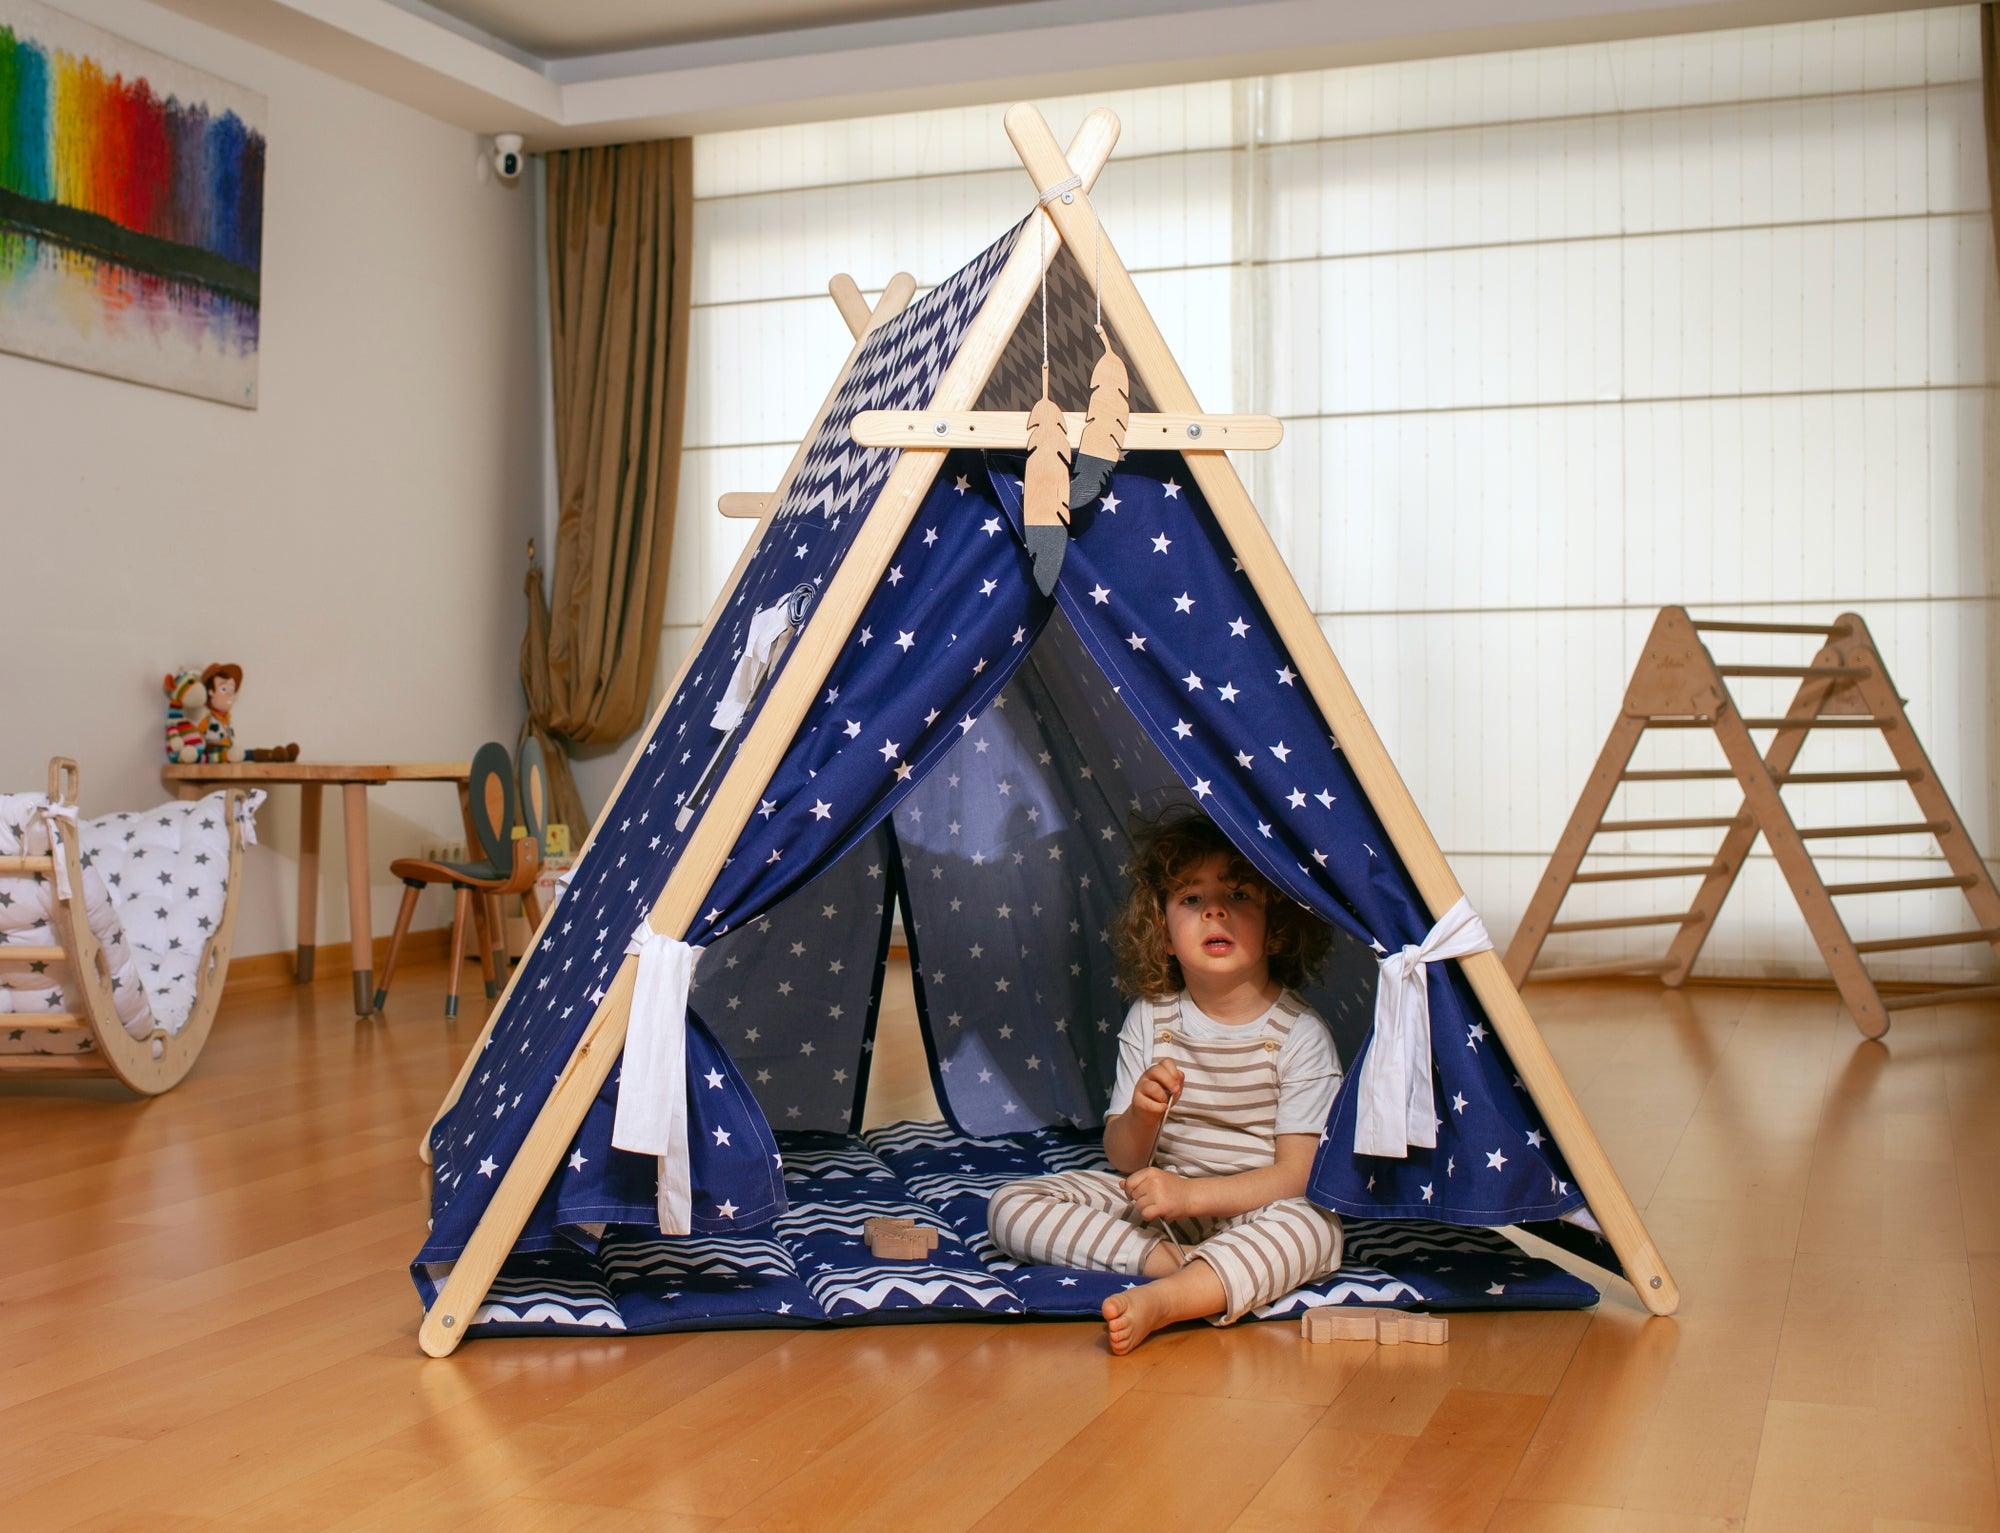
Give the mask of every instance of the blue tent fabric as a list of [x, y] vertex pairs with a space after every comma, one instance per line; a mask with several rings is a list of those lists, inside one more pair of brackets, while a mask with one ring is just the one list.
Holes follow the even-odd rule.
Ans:
[[[1378, 953], [1423, 938], [1430, 919], [1181, 458], [1139, 453], [1120, 465], [1099, 508], [1079, 516], [1054, 602], [1036, 593], [1020, 531], [1020, 458], [952, 453], [909, 523], [686, 935], [703, 949], [690, 1002], [688, 1093], [695, 1232], [681, 1245], [658, 1234], [655, 1162], [610, 1147], [619, 1076], [614, 1070], [525, 1227], [493, 1293], [532, 1330], [538, 1294], [562, 1279], [564, 1325], [740, 1324], [1005, 1307], [1054, 1314], [1085, 1285], [1021, 1275], [997, 1293], [978, 1199], [921, 1180], [946, 1173], [904, 1161], [886, 1174], [917, 1178], [892, 1195], [947, 1215], [956, 1239], [913, 1290], [841, 1256], [853, 1188], [833, 1185], [861, 1116], [891, 912], [900, 906], [949, 1150], [978, 1165], [1047, 1166], [1047, 1156], [1094, 1155], [1123, 1014], [1103, 930], [1122, 893], [1133, 817], [1192, 796], [1278, 887], [1334, 925], [1334, 969], [1309, 995], [1333, 1028], [1351, 1081], [1365, 1050]], [[432, 1230], [412, 1273], [426, 1301], [473, 1231], [688, 840], [675, 821], [713, 788], [771, 691], [768, 681], [733, 735], [708, 727], [754, 612], [793, 595], [807, 609], [839, 568], [896, 455], [846, 440], [855, 412], [926, 404], [1018, 230], [870, 337], [729, 603], [649, 734], [521, 972], [458, 1102], [432, 1132]], [[1583, 1202], [1455, 964], [1430, 967], [1439, 1145], [1397, 1161], [1354, 1156], [1352, 1091], [1338, 1097], [1312, 1173], [1310, 1196], [1352, 1218], [1474, 1227], [1562, 1219]], [[1027, 326], [1009, 344], [981, 406], [1018, 409], [1040, 376]], [[1051, 329], [1077, 330], [1088, 289], [1066, 256], [1051, 275]], [[1081, 399], [1094, 351], [1070, 344], [1058, 361], [1057, 394]], [[1511, 1242], [1471, 1231], [1454, 1259], [1493, 1239], [1492, 1263], [1517, 1259]], [[1533, 1285], [1495, 1276], [1510, 1301], [1535, 1302]], [[824, 1176], [786, 1158], [831, 1154]], [[911, 1130], [878, 1148], [888, 1168]]]
[[[1097, 511], [1079, 520], [1061, 575], [1057, 601], [1094, 659], [1203, 808], [1276, 886], [1320, 916], [1385, 952], [1422, 941], [1433, 922], [1184, 462], [1173, 454], [1134, 454], [1121, 465]], [[1345, 1214], [1493, 1225], [1558, 1218], [1583, 1206], [1582, 1197], [1455, 965], [1429, 966], [1438, 1144], [1399, 1160], [1353, 1154], [1356, 1093], [1343, 1089], [1322, 1138], [1308, 1190], [1314, 1201]], [[1019, 525], [1019, 479], [996, 459], [991, 481]], [[1367, 1051], [1346, 1064], [1351, 1082]]]
[[[894, 452], [855, 447], [848, 426], [861, 410], [915, 408], [928, 401], [1018, 237], [1018, 227], [865, 340], [794, 481], [729, 602], [646, 740], [520, 975], [460, 1099], [432, 1131], [432, 1231], [415, 1264], [434, 1269], [462, 1251], [623, 958], [624, 945], [671, 872], [688, 839], [674, 830], [676, 815], [708, 774], [711, 785], [760, 712], [766, 686], [736, 734], [719, 741], [708, 723], [740, 654], [751, 615], [795, 593], [809, 601], [838, 568], [893, 467]], [[695, 1215], [730, 1226], [739, 1210], [783, 1208], [783, 1183], [759, 1143], [768, 1133], [733, 1062], [720, 1050], [689, 1086], [694, 1115], [705, 1131], [692, 1142], [694, 1180], [704, 1191]], [[623, 1166], [617, 1190], [566, 1189], [572, 1178], [605, 1179], [620, 1162], [578, 1143], [521, 1237], [529, 1249], [556, 1237], [549, 1219], [560, 1206], [606, 1207], [620, 1204], [645, 1171]], [[791, 863], [762, 885], [772, 903], [825, 868], [796, 852]], [[719, 936], [728, 922], [722, 906], [687, 936]], [[955, 537], [946, 553], [998, 560], [991, 538], [984, 552]], [[867, 832], [857, 817], [840, 825], [849, 845]], [[742, 922], [763, 910], [749, 906], [730, 912]], [[711, 776], [708, 763], [720, 748], [725, 757]]]
[[[934, 1122], [891, 1124], [860, 1135], [786, 1132], [779, 1135], [791, 1209], [755, 1233], [667, 1238], [641, 1223], [614, 1226], [590, 1249], [568, 1245], [513, 1255], [470, 1323], [470, 1336], [579, 1335], [944, 1320], [1098, 1319], [1102, 1300], [1134, 1281], [1116, 1274], [1013, 1263], [991, 1247], [984, 1209], [992, 1188], [1015, 1178], [1105, 1165], [1094, 1135], [1066, 1127], [975, 1139]], [[1322, 1303], [1450, 1310], [1584, 1307], [1598, 1297], [1591, 1285], [1523, 1251], [1499, 1232], [1418, 1221], [1350, 1220], [1345, 1264], [1334, 1276], [1273, 1300], [1250, 1318], [1286, 1320]], [[922, 1261], [877, 1260], [865, 1248], [862, 1223], [877, 1215], [914, 1218], [941, 1232], [938, 1248]], [[420, 1269], [418, 1286], [428, 1304], [436, 1285]]]
[[[1193, 798], [1099, 669], [1066, 617], [1057, 612], [1009, 685], [956, 748], [897, 809], [892, 821], [907, 883], [905, 918], [918, 1010], [930, 1044], [937, 1098], [949, 1123], [970, 1134], [1005, 1134], [1030, 1126], [1100, 1126], [1115, 1072], [1117, 1031], [1130, 999], [1117, 991], [1107, 929], [1123, 894], [1132, 820]], [[1306, 992], [1350, 1058], [1371, 1018], [1376, 962], [1360, 943], [1340, 940], [1328, 975]]]

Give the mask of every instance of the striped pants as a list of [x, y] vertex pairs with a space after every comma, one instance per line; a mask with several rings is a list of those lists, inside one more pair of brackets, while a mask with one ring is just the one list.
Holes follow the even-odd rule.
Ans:
[[[994, 1242], [1011, 1256], [1025, 1262], [1140, 1275], [1150, 1252], [1163, 1238], [1139, 1217], [1116, 1174], [1094, 1171], [1073, 1171], [1010, 1183], [997, 1190], [989, 1201], [989, 1227]], [[1191, 1218], [1175, 1221], [1174, 1232], [1191, 1258], [1206, 1261], [1224, 1287], [1225, 1310], [1216, 1323], [1229, 1324], [1248, 1311], [1335, 1271], [1341, 1262], [1342, 1234], [1338, 1216], [1299, 1197], [1226, 1218]]]

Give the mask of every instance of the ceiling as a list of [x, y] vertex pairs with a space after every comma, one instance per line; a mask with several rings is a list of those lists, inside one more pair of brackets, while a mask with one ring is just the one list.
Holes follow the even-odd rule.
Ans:
[[1020, 0], [732, 0], [722, 5], [713, 0], [564, 0], [558, 5], [545, 0], [404, 0], [405, 9], [456, 20], [508, 45], [547, 60], [865, 21], [899, 19], [952, 11], [1024, 3]]
[[400, 0], [152, 0], [203, 22], [480, 134], [519, 132], [538, 150], [980, 103], [1100, 93], [1177, 81], [1222, 79], [1379, 61], [1801, 20], [1808, 17], [1918, 8], [1935, 0], [1373, 0], [721, 0]]

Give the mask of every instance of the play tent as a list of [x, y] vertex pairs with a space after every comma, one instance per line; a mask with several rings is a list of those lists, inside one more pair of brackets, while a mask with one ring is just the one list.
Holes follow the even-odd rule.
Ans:
[[[1308, 1191], [1349, 1220], [1348, 1267], [1296, 1303], [1581, 1304], [1595, 1291], [1496, 1232], [1522, 1225], [1627, 1276], [1649, 1309], [1672, 1311], [1673, 1283], [1223, 453], [1224, 418], [1203, 417], [1089, 201], [1118, 129], [1108, 111], [1091, 114], [1065, 156], [1034, 109], [1014, 107], [1007, 126], [1040, 195], [1028, 218], [916, 302], [901, 278], [874, 310], [675, 683], [428, 1133], [433, 1226], [413, 1266], [433, 1355], [475, 1334], [1094, 1311], [1108, 1276], [1012, 1267], [984, 1243], [984, 1196], [1009, 1177], [1092, 1163], [1122, 1015], [1103, 929], [1119, 895], [1131, 815], [1195, 800], [1275, 885], [1335, 926], [1337, 957], [1312, 999], [1332, 1025], [1349, 1073], [1326, 1127]], [[1020, 454], [960, 446], [1040, 394], [1045, 293], [1052, 397], [1080, 408], [1097, 353], [1096, 309], [1132, 371], [1132, 408], [1185, 447], [1128, 451], [1100, 502], [1075, 516], [1053, 600], [1037, 591], [1022, 530]], [[857, 1134], [892, 914], [901, 908], [943, 1122]], [[929, 1264], [870, 1263], [857, 1235], [872, 1213], [928, 1215], [948, 1236]], [[859, 446], [870, 424], [918, 446]]]

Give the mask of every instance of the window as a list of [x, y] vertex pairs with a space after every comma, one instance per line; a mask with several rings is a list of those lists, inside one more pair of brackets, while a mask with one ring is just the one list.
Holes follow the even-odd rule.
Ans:
[[[1988, 508], [1996, 284], [1985, 180], [1975, 8], [1963, 8], [1331, 70], [1044, 102], [1059, 137], [1104, 98], [1125, 126], [1098, 197], [1105, 221], [1205, 405], [1281, 415], [1286, 444], [1243, 464], [1261, 509], [1472, 898], [1497, 934], [1510, 932], [1583, 784], [1657, 607], [1801, 618], [1862, 609], [1977, 842], [1990, 848], [1995, 565]], [[849, 345], [823, 285], [839, 269], [873, 290], [898, 268], [935, 282], [1025, 213], [1032, 195], [992, 106], [707, 136], [696, 143], [696, 267], [686, 456], [661, 685], [692, 638], [749, 531], [715, 515], [718, 493], [775, 486]], [[1705, 955], [1715, 970], [1818, 972], [1820, 963], [1774, 864], [1759, 855], [1741, 880]], [[1854, 902], [1857, 936], [1965, 925], [1952, 893]], [[1828, 877], [1892, 877], [1937, 869], [1928, 841], [1835, 843]], [[1888, 787], [1798, 789], [1801, 821], [1911, 819]], [[1683, 892], [1634, 884], [1575, 894], [1565, 915], [1672, 908]], [[1643, 814], [1717, 813], [1712, 785], [1662, 784], [1630, 803]], [[1966, 948], [1911, 956], [1897, 974], [1951, 974], [1988, 960]], [[1680, 860], [1713, 844], [1660, 838], [1627, 850], [1641, 862]], [[1705, 738], [1645, 747], [1655, 760], [1720, 761]], [[1806, 766], [1849, 765], [1871, 741], [1813, 743]], [[1653, 951], [1658, 934], [1643, 933], [1562, 956]], [[1790, 695], [1743, 693], [1755, 712]]]

